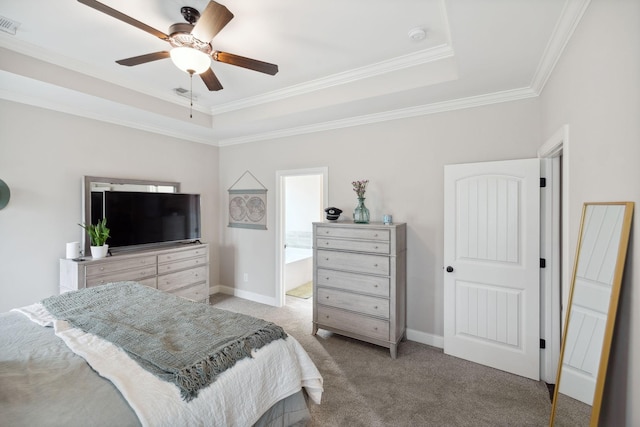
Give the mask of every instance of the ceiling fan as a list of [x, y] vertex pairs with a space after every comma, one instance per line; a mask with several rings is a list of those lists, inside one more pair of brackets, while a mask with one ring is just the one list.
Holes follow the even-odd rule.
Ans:
[[213, 49], [210, 42], [235, 16], [225, 6], [212, 0], [208, 3], [202, 15], [194, 8], [187, 6], [181, 7], [181, 14], [188, 23], [177, 23], [169, 26], [169, 34], [164, 33], [106, 5], [95, 0], [77, 0], [81, 3], [142, 30], [169, 43], [172, 48], [168, 51], [161, 51], [115, 61], [119, 64], [127, 66], [133, 66], [170, 57], [176, 66], [192, 75], [198, 73], [210, 92], [224, 89], [211, 68], [211, 60], [225, 63], [268, 74], [275, 75], [278, 71], [277, 65]]

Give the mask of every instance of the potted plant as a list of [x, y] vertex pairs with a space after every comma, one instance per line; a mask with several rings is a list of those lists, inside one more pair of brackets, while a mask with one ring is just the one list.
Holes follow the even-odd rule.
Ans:
[[105, 257], [108, 251], [108, 246], [105, 241], [110, 237], [110, 230], [106, 226], [107, 219], [104, 218], [94, 225], [78, 224], [86, 231], [89, 236], [91, 245], [91, 254], [94, 259], [103, 258]]

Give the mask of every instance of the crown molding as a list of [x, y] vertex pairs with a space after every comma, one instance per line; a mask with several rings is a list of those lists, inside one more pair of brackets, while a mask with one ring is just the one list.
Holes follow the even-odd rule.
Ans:
[[329, 88], [399, 70], [404, 69], [455, 56], [452, 46], [448, 14], [445, 0], [440, 0], [441, 21], [444, 26], [443, 30], [446, 40], [444, 44], [366, 66], [303, 83], [279, 90], [257, 96], [223, 104], [211, 109], [211, 115], [221, 114], [272, 102]]
[[231, 102], [212, 108], [210, 112], [214, 115], [230, 112], [263, 104], [279, 101], [288, 98], [306, 94], [333, 87], [400, 70], [436, 61], [454, 56], [454, 51], [448, 43], [373, 64], [310, 81], [260, 95]]
[[[553, 70], [591, 1], [589, 0], [567, 0], [537, 68], [529, 87], [522, 88], [377, 113], [233, 138], [214, 140], [196, 134], [174, 131], [164, 126], [144, 125], [124, 119], [115, 118], [105, 114], [92, 113], [81, 108], [32, 96], [26, 99], [6, 91], [0, 91], [0, 98], [119, 125], [189, 141], [222, 147], [344, 128], [438, 113], [536, 97], [541, 94]], [[205, 113], [219, 114], [293, 97], [402, 69], [454, 56], [454, 52], [449, 43], [356, 69], [290, 87], [284, 89], [222, 105], [211, 110], [197, 109]], [[59, 66], [175, 103], [183, 103], [183, 100], [174, 100], [167, 96], [133, 89], [130, 82], [123, 81], [117, 82], [84, 63], [55, 55], [24, 42], [10, 39], [0, 34], [0, 46]]]
[[201, 137], [181, 131], [173, 131], [166, 127], [156, 126], [111, 117], [107, 115], [93, 113], [85, 109], [66, 104], [43, 99], [39, 97], [18, 95], [12, 92], [0, 90], [0, 99], [25, 104], [104, 122], [179, 139], [221, 147], [294, 136], [382, 122], [483, 106], [520, 100], [539, 96], [536, 92], [529, 87], [505, 91], [417, 106], [326, 122], [245, 136], [214, 141], [210, 138]]
[[590, 0], [567, 0], [552, 34], [536, 70], [530, 86], [538, 95], [541, 94], [557, 63], [586, 10], [590, 3]]
[[[567, 44], [581, 20], [591, 0], [567, 0], [537, 68], [531, 83], [529, 87], [502, 92], [437, 103], [363, 116], [270, 132], [243, 137], [223, 139], [218, 142], [218, 146], [225, 146], [286, 137], [385, 121], [436, 113], [504, 102], [539, 96], [553, 71]], [[441, 57], [453, 56], [453, 51], [449, 45], [438, 46], [444, 55], [449, 48], [450, 55]], [[434, 61], [438, 55], [433, 55]]]
[[53, 101], [34, 96], [27, 96], [23, 94], [18, 95], [15, 93], [4, 90], [0, 90], [0, 99], [17, 103], [24, 104], [53, 111], [103, 122], [134, 129], [188, 141], [210, 145], [214, 145], [211, 140], [191, 134], [186, 134], [182, 131], [174, 131], [167, 127], [142, 124], [138, 121], [126, 120], [120, 117], [112, 117], [106, 114], [102, 114], [93, 112], [89, 109], [82, 108], [78, 106]]
[[350, 127], [433, 114], [506, 102], [521, 100], [538, 96], [531, 88], [521, 88], [512, 90], [453, 100], [378, 113], [320, 123], [241, 137], [218, 140], [217, 146], [221, 147], [274, 139]]
[[[415, 52], [388, 60], [295, 85], [279, 90], [252, 97], [230, 102], [210, 109], [194, 104], [193, 109], [206, 114], [215, 115], [260, 105], [341, 85], [391, 72], [416, 66], [454, 56], [454, 52], [450, 44], [444, 44], [435, 47]], [[184, 99], [161, 92], [146, 90], [137, 86], [127, 79], [116, 79], [111, 75], [100, 70], [84, 62], [56, 54], [24, 41], [0, 34], [0, 46], [20, 54], [40, 60], [63, 68], [90, 76], [152, 97], [183, 106], [185, 103]]]

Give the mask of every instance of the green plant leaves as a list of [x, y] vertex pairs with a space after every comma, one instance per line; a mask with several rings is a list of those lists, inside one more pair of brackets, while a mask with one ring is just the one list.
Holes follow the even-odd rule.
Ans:
[[106, 242], [106, 241], [110, 236], [110, 229], [106, 227], [107, 218], [103, 218], [102, 220], [98, 221], [98, 223], [94, 225], [93, 224], [87, 225], [83, 223], [78, 225], [85, 229], [90, 239], [92, 246], [103, 246]]

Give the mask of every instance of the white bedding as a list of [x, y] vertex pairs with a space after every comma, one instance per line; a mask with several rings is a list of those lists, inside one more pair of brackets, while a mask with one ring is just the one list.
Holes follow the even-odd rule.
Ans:
[[177, 386], [161, 380], [139, 366], [124, 352], [111, 343], [72, 327], [67, 322], [54, 319], [40, 303], [16, 310], [42, 326], [53, 325], [56, 333], [72, 351], [85, 359], [89, 365], [102, 376], [109, 379], [119, 390], [136, 413], [141, 423], [146, 426], [187, 426], [200, 425], [223, 426], [246, 426], [254, 424], [265, 411], [278, 401], [304, 388], [313, 402], [320, 404], [322, 392], [322, 377], [307, 353], [291, 335], [285, 340], [276, 340], [258, 350], [252, 352], [253, 358], [240, 360], [234, 367], [220, 374], [215, 382], [200, 392], [197, 398], [187, 403], [182, 400]]

